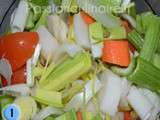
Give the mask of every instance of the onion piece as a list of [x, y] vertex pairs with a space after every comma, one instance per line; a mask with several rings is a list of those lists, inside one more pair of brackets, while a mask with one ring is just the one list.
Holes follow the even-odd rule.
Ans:
[[29, 87], [25, 84], [16, 84], [18, 85], [13, 85], [1, 88], [0, 87], [0, 91], [1, 91], [6, 94], [8, 94], [14, 96], [20, 96], [18, 95], [22, 96], [26, 96], [30, 95], [31, 91]]
[[68, 28], [65, 22], [57, 15], [50, 15], [48, 18], [48, 28], [49, 30], [55, 37], [60, 43], [63, 43], [67, 41], [67, 38]]
[[50, 56], [52, 59], [54, 55], [59, 47], [59, 43], [57, 41], [52, 35], [44, 26], [40, 26], [37, 30], [37, 32], [39, 36], [39, 41], [42, 46], [42, 56], [46, 59]]
[[119, 104], [122, 91], [122, 87], [121, 82], [122, 82], [121, 78], [108, 69], [106, 69], [101, 75], [101, 79], [103, 86], [103, 87], [100, 92], [99, 95], [100, 108], [101, 110], [104, 114], [106, 113], [112, 116], [114, 116], [118, 110], [118, 106]]
[[128, 21], [132, 26], [132, 27], [136, 28], [136, 20], [131, 16], [127, 14], [122, 14], [122, 17]]
[[87, 24], [85, 23], [80, 14], [81, 13], [74, 15], [74, 28], [75, 32], [74, 30], [75, 36], [75, 37], [77, 44], [87, 49], [90, 49], [91, 46], [89, 36], [89, 32]]
[[154, 107], [154, 105], [142, 94], [141, 93], [138, 88], [137, 88], [133, 86], [130, 90], [128, 95], [127, 98], [129, 102], [133, 108], [137, 113], [142, 120], [146, 120], [150, 118], [152, 113], [152, 111]]
[[[64, 111], [68, 111], [74, 108], [76, 110], [77, 110], [83, 106], [84, 102], [84, 92], [82, 92], [74, 96], [66, 106], [65, 105]], [[93, 96], [91, 95], [93, 95], [92, 92], [92, 80], [91, 80], [87, 82], [85, 86], [85, 95], [86, 93], [85, 97], [86, 95], [85, 102], [86, 105]], [[99, 91], [102, 85], [98, 78], [96, 76], [95, 81], [94, 90], [95, 94]]]
[[0, 73], [7, 81], [7, 82], [9, 86], [11, 82], [11, 78], [13, 73], [12, 72], [12, 68], [8, 60], [4, 58], [3, 57], [0, 61]]
[[41, 44], [37, 44], [37, 46], [36, 46], [34, 54], [32, 58], [32, 65], [35, 66], [36, 66], [39, 58], [42, 47], [42, 45]]
[[29, 7], [28, 2], [24, 0], [21, 0], [15, 13], [15, 16], [13, 21], [11, 25], [12, 32], [14, 33], [15, 32], [23, 32], [24, 30], [27, 19], [29, 12], [29, 8], [28, 10]]
[[43, 120], [49, 116], [52, 115], [60, 115], [64, 112], [63, 111], [53, 107], [45, 107], [47, 108], [43, 108], [39, 113], [34, 116], [32, 120]]
[[15, 99], [14, 103], [19, 106], [21, 114], [20, 116], [20, 120], [28, 120], [32, 119], [32, 117], [36, 114], [37, 110], [37, 105], [34, 99], [30, 97], [26, 96], [24, 97], [19, 97]]
[[27, 60], [26, 67], [26, 75], [27, 73], [26, 78], [26, 82], [29, 87], [31, 87], [35, 84], [34, 83], [32, 76], [32, 59], [28, 59], [30, 60]]

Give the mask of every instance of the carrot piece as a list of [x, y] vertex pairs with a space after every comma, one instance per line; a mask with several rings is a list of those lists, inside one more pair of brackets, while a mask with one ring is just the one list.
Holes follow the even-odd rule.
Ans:
[[121, 22], [122, 26], [126, 27], [125, 28], [127, 33], [131, 32], [132, 30], [128, 22], [127, 21], [123, 21]]
[[129, 45], [128, 41], [124, 40], [105, 40], [104, 45], [104, 47], [102, 51], [102, 61], [117, 65], [121, 66], [126, 67], [130, 64], [129, 46]]
[[77, 120], [82, 120], [82, 112], [77, 112]]
[[67, 22], [68, 26], [72, 25], [73, 23], [73, 16], [68, 16], [67, 18]]
[[89, 25], [95, 22], [95, 20], [93, 18], [83, 11], [81, 11], [80, 14], [83, 19], [87, 25]]
[[132, 118], [130, 112], [124, 112], [124, 120], [132, 120]]

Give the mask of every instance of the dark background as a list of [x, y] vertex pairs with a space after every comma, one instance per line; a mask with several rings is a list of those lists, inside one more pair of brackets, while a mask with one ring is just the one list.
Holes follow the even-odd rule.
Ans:
[[[9, 27], [10, 16], [14, 9], [17, 5], [19, 1], [20, 0], [0, 0], [0, 34], [1, 36], [7, 27], [8, 25]], [[152, 8], [155, 12], [156, 14], [160, 15], [160, 0], [134, 0], [132, 1], [136, 1], [135, 2], [137, 6], [137, 10], [140, 14], [141, 13], [145, 11], [150, 10]]]

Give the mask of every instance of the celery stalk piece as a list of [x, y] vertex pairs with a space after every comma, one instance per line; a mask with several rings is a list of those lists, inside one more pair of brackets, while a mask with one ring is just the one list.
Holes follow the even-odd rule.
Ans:
[[32, 31], [36, 31], [38, 27], [42, 25], [47, 26], [47, 18], [49, 14], [49, 13], [48, 9], [45, 9], [42, 14], [39, 20], [36, 24], [34, 28], [35, 29], [30, 30]]
[[117, 66], [112, 66], [111, 69], [113, 72], [121, 76], [125, 76], [125, 77], [130, 75], [134, 70], [136, 66], [136, 58], [132, 58], [132, 61], [128, 67], [129, 68], [121, 68]]
[[160, 33], [159, 35], [160, 29], [160, 23], [156, 18], [153, 18], [149, 20], [153, 20], [152, 21], [149, 26], [145, 35], [145, 41], [142, 49], [140, 53], [140, 57], [141, 57], [147, 61], [151, 61], [158, 47], [158, 46], [160, 39]]
[[142, 49], [144, 40], [143, 39], [139, 33], [135, 30], [134, 30], [129, 33], [128, 34], [128, 40], [133, 44], [135, 48], [139, 51]]
[[155, 56], [153, 58], [153, 64], [160, 69], [160, 55], [159, 54], [155, 54]]
[[126, 39], [127, 38], [127, 34], [125, 28], [123, 26], [120, 26], [110, 29], [107, 30], [111, 33], [110, 34], [109, 39]]
[[101, 24], [97, 22], [90, 24], [89, 27], [89, 34], [91, 41], [91, 43], [96, 43], [102, 41], [104, 38], [103, 33], [104, 35], [103, 30], [103, 28]]
[[37, 101], [43, 104], [55, 107], [63, 107], [62, 100], [62, 94], [59, 92], [52, 91], [46, 90], [40, 88], [36, 88], [33, 94], [33, 98]]
[[99, 5], [97, 4], [95, 0], [84, 0], [86, 1], [82, 0], [77, 0], [77, 2], [78, 6], [84, 10], [84, 11], [90, 15], [96, 20], [104, 26], [104, 27], [109, 28], [113, 28], [119, 26], [120, 26], [120, 20], [116, 17], [111, 14], [112, 13], [107, 13], [107, 11], [104, 11], [102, 12], [93, 10], [92, 8], [96, 8], [96, 10], [98, 10]]
[[53, 90], [57, 91], [62, 89], [63, 88], [68, 84], [72, 82], [78, 78], [83, 74], [87, 72], [88, 72], [88, 71], [91, 67], [92, 63], [91, 62], [91, 58], [89, 54], [87, 53], [81, 53], [77, 54], [74, 58], [70, 58], [55, 68], [55, 69], [44, 82], [43, 81], [41, 85], [40, 83], [40, 87], [48, 90]]
[[160, 93], [160, 70], [151, 63], [146, 61], [147, 60], [141, 59], [143, 58], [138, 58], [137, 62], [137, 66], [133, 73], [128, 77], [128, 81], [129, 80], [134, 83], [138, 85], [149, 89], [153, 91], [155, 91], [159, 93]]
[[29, 13], [26, 24], [25, 29], [29, 30], [33, 28], [34, 28], [33, 15], [34, 15], [33, 11], [30, 10]]

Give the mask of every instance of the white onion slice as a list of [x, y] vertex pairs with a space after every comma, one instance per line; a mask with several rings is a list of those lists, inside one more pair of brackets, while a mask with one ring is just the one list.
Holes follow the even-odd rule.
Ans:
[[23, 0], [21, 0], [16, 11], [14, 19], [11, 26], [12, 32], [23, 32], [24, 30], [27, 19], [29, 12], [29, 6], [27, 1]]
[[100, 92], [99, 96], [100, 108], [103, 113], [107, 113], [112, 116], [114, 116], [118, 110], [118, 106], [119, 104], [122, 91], [121, 78], [115, 74], [111, 71], [107, 69], [101, 74], [101, 79], [103, 86], [103, 87]]
[[93, 44], [91, 45], [92, 55], [94, 58], [101, 58], [102, 54], [103, 43], [96, 43], [98, 44]]
[[77, 44], [87, 49], [90, 49], [91, 46], [89, 36], [89, 32], [87, 24], [85, 23], [80, 14], [81, 13], [74, 15], [74, 28], [75, 32], [74, 30], [75, 36], [75, 37]]
[[148, 120], [151, 116], [152, 113], [151, 113], [153, 109], [154, 105], [142, 94], [141, 93], [137, 88], [133, 86], [130, 90], [128, 95], [127, 98], [129, 102], [133, 108], [137, 113], [142, 120]]
[[33, 54], [32, 61], [32, 65], [35, 66], [36, 66], [39, 58], [42, 47], [42, 45], [40, 44], [38, 44], [35, 49], [34, 56]]
[[7, 94], [15, 96], [20, 96], [18, 95], [22, 96], [26, 96], [30, 95], [31, 91], [29, 87], [25, 84], [16, 84], [18, 85], [13, 85], [1, 88], [0, 87], [0, 91], [1, 91]]
[[32, 59], [28, 59], [30, 60], [27, 60], [26, 67], [26, 75], [27, 73], [26, 78], [26, 82], [29, 87], [32, 87], [34, 84], [34, 82], [32, 78]]
[[42, 46], [42, 55], [46, 60], [50, 55], [52, 59], [54, 57], [54, 55], [59, 47], [59, 43], [57, 41], [47, 29], [46, 27], [42, 26], [40, 26], [37, 30], [37, 32], [39, 36], [39, 41]]
[[[67, 111], [68, 111], [74, 108], [76, 110], [77, 110], [83, 106], [84, 98], [83, 99], [84, 95], [84, 92], [82, 92], [78, 94], [73, 97], [69, 103], [65, 106], [64, 110]], [[86, 105], [93, 96], [92, 95], [92, 80], [90, 80], [90, 82], [89, 80], [85, 86], [86, 96], [85, 100], [86, 104], [85, 102]], [[99, 91], [102, 85], [100, 81], [99, 82], [98, 78], [95, 78], [94, 89], [95, 94]]]
[[12, 72], [12, 68], [8, 60], [4, 58], [3, 57], [0, 61], [0, 74], [6, 79], [8, 84], [10, 85], [11, 79], [13, 73]]
[[34, 116], [32, 120], [43, 120], [49, 116], [52, 115], [59, 115], [63, 113], [64, 112], [56, 108], [52, 107], [47, 107], [43, 109], [39, 112], [39, 113]]

